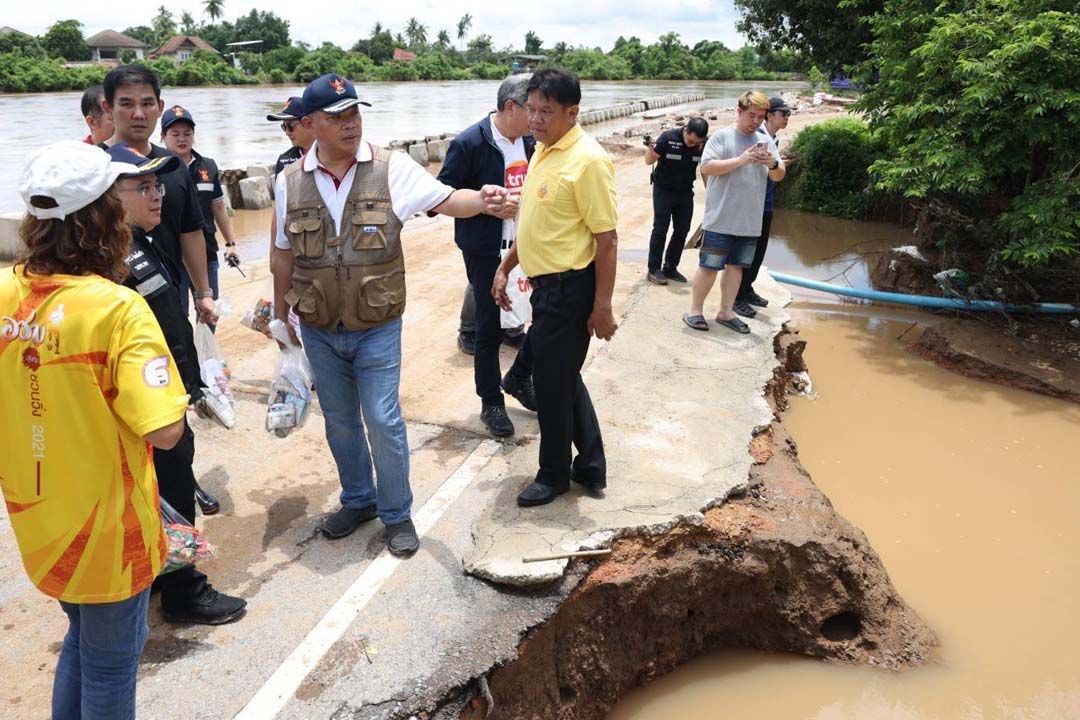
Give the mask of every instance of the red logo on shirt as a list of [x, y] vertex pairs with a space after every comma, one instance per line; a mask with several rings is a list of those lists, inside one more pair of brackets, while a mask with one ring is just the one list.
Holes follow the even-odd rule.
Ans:
[[22, 358], [22, 361], [25, 366], [33, 372], [36, 372], [40, 367], [41, 361], [39, 352], [34, 348], [29, 348], [24, 351]]
[[201, 168], [199, 171], [200, 177], [203, 182], [209, 182], [210, 178], [209, 171], [205, 168]]

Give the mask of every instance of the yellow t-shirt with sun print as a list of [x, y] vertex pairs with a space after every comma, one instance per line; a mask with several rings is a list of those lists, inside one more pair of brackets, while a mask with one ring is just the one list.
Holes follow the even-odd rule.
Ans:
[[137, 293], [99, 276], [31, 275], [18, 266], [0, 275], [0, 462], [0, 486], [26, 571], [34, 584], [46, 595], [72, 603], [102, 603], [126, 600], [149, 586], [162, 568], [166, 547], [159, 516], [159, 499], [151, 449], [142, 436], [182, 419], [189, 400], [160, 329], [149, 307]]

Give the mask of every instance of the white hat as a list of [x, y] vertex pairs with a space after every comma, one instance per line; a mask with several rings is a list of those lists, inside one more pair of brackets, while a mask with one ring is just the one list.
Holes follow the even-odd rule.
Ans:
[[[108, 154], [99, 147], [78, 141], [63, 141], [48, 145], [30, 156], [24, 169], [20, 184], [20, 193], [29, 213], [39, 219], [61, 219], [91, 204], [107, 192], [121, 174], [140, 174], [139, 168], [130, 164], [113, 162]], [[34, 198], [46, 198], [50, 207], [43, 207], [33, 202]]]

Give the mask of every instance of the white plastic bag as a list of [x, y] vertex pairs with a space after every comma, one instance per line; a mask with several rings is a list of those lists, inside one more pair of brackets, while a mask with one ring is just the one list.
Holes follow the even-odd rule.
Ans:
[[283, 348], [278, 358], [277, 365], [270, 389], [266, 421], [266, 430], [282, 438], [286, 437], [294, 430], [303, 426], [310, 412], [312, 397], [313, 379], [314, 375], [309, 362], [301, 347], [293, 344], [284, 322], [274, 318], [269, 325], [269, 330], [273, 338], [282, 344]]
[[[506, 329], [512, 329], [520, 327], [532, 321], [531, 293], [532, 289], [527, 277], [519, 265], [509, 274], [506, 291], [512, 304], [511, 310], [500, 310], [500, 316], [501, 328]], [[503, 258], [510, 250], [505, 248], [501, 254]]]
[[234, 402], [228, 387], [229, 374], [219, 345], [209, 326], [201, 322], [197, 322], [194, 329], [194, 340], [198, 357], [201, 377], [205, 386], [203, 403], [212, 417], [231, 430], [235, 425], [235, 411]]

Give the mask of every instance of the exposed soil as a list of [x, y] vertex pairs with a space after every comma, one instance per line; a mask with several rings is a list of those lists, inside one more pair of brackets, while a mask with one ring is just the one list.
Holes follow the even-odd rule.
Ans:
[[[700, 523], [686, 522], [663, 534], [621, 538], [613, 543], [611, 556], [595, 564], [555, 615], [524, 637], [516, 658], [447, 701], [431, 717], [469, 720], [534, 718], [603, 719], [623, 695], [704, 652], [733, 647], [798, 653], [832, 661], [871, 664], [898, 671], [927, 662], [936, 642], [934, 634], [900, 597], [864, 534], [839, 515], [799, 463], [797, 447], [778, 418], [750, 444], [755, 461], [748, 493], [707, 511]], [[776, 339], [782, 367], [765, 394], [784, 407], [784, 388], [804, 366], [801, 356], [805, 344], [793, 332]]]

